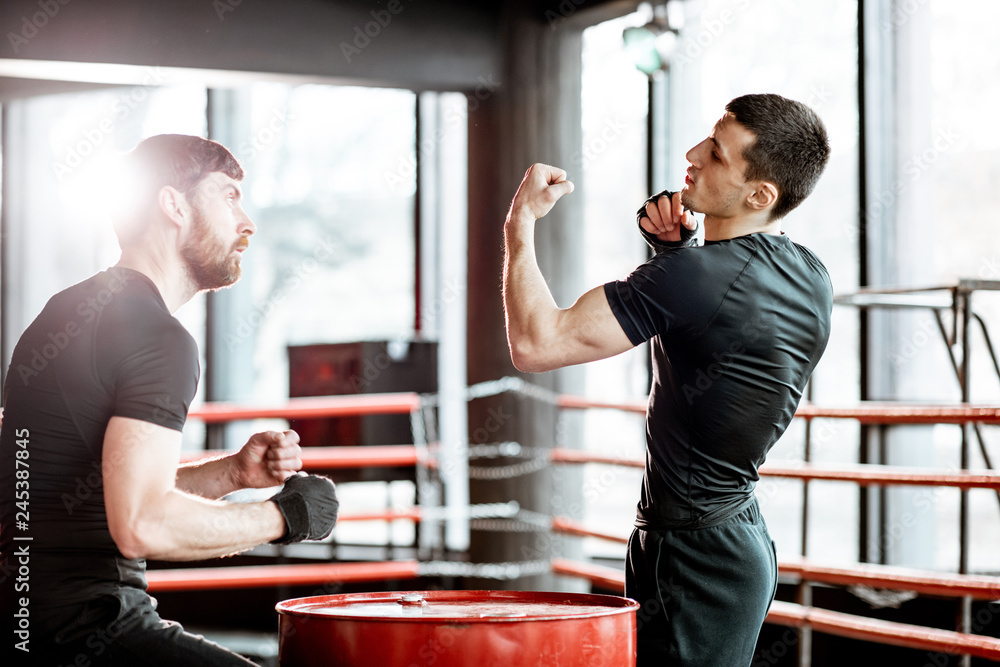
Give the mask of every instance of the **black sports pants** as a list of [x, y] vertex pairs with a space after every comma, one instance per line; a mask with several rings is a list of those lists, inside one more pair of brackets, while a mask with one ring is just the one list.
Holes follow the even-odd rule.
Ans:
[[140, 590], [123, 588], [116, 595], [105, 595], [97, 599], [36, 618], [36, 629], [54, 631], [52, 635], [43, 631], [30, 644], [31, 652], [14, 651], [13, 662], [4, 664], [56, 667], [85, 665], [89, 667], [135, 667], [139, 665], [165, 667], [256, 667], [254, 663], [200, 636], [188, 633], [177, 623], [162, 620], [155, 610], [155, 601]]
[[635, 529], [629, 541], [626, 565], [626, 595], [640, 603], [638, 614], [638, 666], [717, 667], [748, 667], [752, 661], [758, 634], [776, 591], [777, 569], [775, 550], [755, 499], [746, 509], [716, 525], [690, 529], [656, 530]]

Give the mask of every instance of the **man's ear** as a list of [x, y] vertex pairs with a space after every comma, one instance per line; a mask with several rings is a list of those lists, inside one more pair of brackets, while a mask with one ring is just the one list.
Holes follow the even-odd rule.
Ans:
[[170, 186], [164, 186], [159, 190], [157, 200], [159, 209], [169, 220], [179, 227], [183, 227], [187, 222], [189, 215], [190, 208], [185, 195], [174, 187]]
[[777, 202], [778, 196], [778, 189], [773, 183], [762, 181], [756, 185], [753, 193], [747, 197], [747, 204], [751, 209], [758, 210], [763, 210], [768, 208]]

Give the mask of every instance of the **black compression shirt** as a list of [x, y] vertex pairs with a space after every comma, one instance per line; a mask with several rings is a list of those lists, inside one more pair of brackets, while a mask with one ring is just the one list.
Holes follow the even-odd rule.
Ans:
[[648, 405], [646, 467], [636, 526], [649, 529], [705, 525], [738, 510], [750, 500], [764, 457], [791, 421], [807, 380], [827, 345], [833, 292], [826, 269], [812, 252], [782, 236], [759, 233], [695, 247], [663, 250], [625, 279], [604, 285], [613, 312], [633, 345], [652, 339], [653, 383]]
[[[16, 345], [4, 386], [4, 410], [0, 444], [0, 552], [6, 560], [14, 549], [28, 547], [30, 554], [30, 588], [11, 592], [12, 579], [5, 579], [3, 595], [28, 596], [32, 613], [79, 602], [128, 586], [145, 589], [145, 561], [127, 559], [119, 552], [108, 530], [102, 481], [102, 445], [107, 424], [112, 416], [133, 418], [181, 431], [199, 379], [197, 347], [192, 337], [169, 312], [155, 285], [141, 273], [114, 267], [53, 296]], [[28, 474], [17, 475], [19, 456], [27, 465]]]

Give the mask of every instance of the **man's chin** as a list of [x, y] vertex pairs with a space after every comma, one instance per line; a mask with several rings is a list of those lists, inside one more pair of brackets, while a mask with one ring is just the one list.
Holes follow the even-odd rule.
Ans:
[[231, 287], [233, 285], [238, 282], [241, 277], [241, 268], [238, 263], [229, 267], [229, 271], [225, 273], [220, 272], [213, 275], [203, 275], [201, 280], [199, 281], [201, 286], [200, 291], [207, 291], [212, 292]]
[[689, 210], [696, 213], [702, 213], [697, 202], [690, 194], [689, 187], [686, 186], [680, 191], [681, 195], [681, 202], [683, 209]]
[[229, 274], [222, 279], [222, 283], [215, 289], [221, 289], [230, 287], [235, 284], [240, 280], [242, 272], [241, 271], [241, 266], [237, 265], [231, 269]]

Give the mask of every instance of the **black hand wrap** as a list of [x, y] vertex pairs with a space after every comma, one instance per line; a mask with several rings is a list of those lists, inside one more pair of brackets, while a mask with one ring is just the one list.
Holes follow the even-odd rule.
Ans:
[[337, 519], [339, 505], [334, 483], [326, 477], [305, 474], [300, 472], [286, 479], [283, 489], [270, 499], [277, 505], [286, 523], [286, 533], [272, 544], [288, 544], [308, 540], [318, 540], [327, 537], [332, 531]]
[[[684, 247], [691, 247], [699, 245], [696, 235], [699, 226], [696, 219], [695, 229], [690, 229], [684, 225], [680, 225], [680, 241], [665, 241], [658, 239], [656, 235], [649, 232], [641, 226], [641, 220], [649, 217], [645, 206], [656, 201], [661, 197], [671, 198], [674, 193], [666, 190], [650, 197], [645, 201], [637, 212], [637, 221], [641, 233], [646, 242], [656, 251]], [[690, 210], [685, 208], [691, 216]]]

